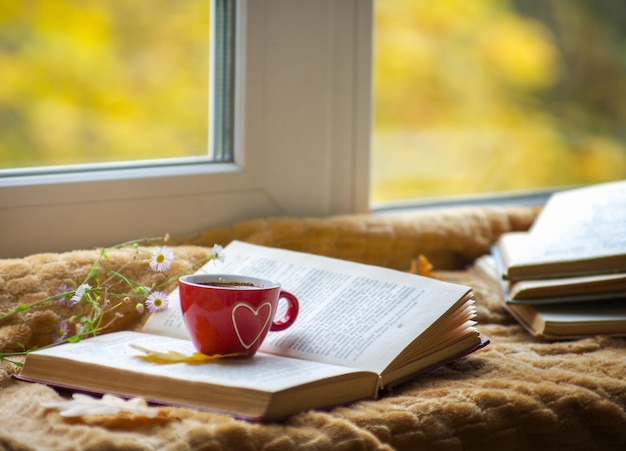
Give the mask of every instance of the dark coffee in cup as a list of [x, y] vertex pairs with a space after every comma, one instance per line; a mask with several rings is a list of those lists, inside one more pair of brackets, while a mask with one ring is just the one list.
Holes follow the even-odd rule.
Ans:
[[206, 286], [218, 287], [235, 288], [256, 287], [260, 287], [250, 282], [240, 281], [217, 281], [213, 282], [198, 282], [198, 284]]

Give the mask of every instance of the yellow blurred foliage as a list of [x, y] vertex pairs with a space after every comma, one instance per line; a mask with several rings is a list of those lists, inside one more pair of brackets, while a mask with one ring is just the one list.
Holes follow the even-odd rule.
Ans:
[[205, 0], [130, 2], [122, 0], [85, 0], [78, 2], [67, 0], [34, 0], [30, 2], [0, 2], [0, 164], [0, 169], [8, 168], [180, 157], [206, 154], [208, 149], [209, 61], [209, 2]]
[[484, 64], [489, 65], [511, 85], [516, 85], [522, 88], [531, 89], [538, 89], [551, 86], [556, 82], [559, 70], [558, 54], [554, 46], [552, 37], [548, 35], [546, 28], [538, 23], [509, 14], [505, 15], [489, 28], [489, 36], [480, 44], [484, 47], [485, 59]]
[[[374, 124], [372, 174], [374, 203], [415, 198], [543, 188], [626, 178], [626, 149], [623, 142], [626, 108], [615, 105], [614, 96], [626, 98], [625, 67], [610, 66], [610, 60], [591, 56], [600, 53], [618, 53], [625, 43], [624, 32], [604, 33], [607, 25], [601, 16], [587, 13], [587, 7], [577, 0], [565, 5], [548, 0], [535, 9], [552, 11], [557, 29], [527, 12], [523, 13], [516, 8], [524, 3], [511, 0], [439, 0], [435, 2], [403, 0], [376, 1], [374, 92]], [[577, 38], [581, 27], [597, 39], [583, 49]], [[617, 114], [606, 114], [608, 103]], [[593, 78], [596, 72], [605, 75], [603, 79]], [[595, 97], [585, 96], [586, 92], [596, 92]]]

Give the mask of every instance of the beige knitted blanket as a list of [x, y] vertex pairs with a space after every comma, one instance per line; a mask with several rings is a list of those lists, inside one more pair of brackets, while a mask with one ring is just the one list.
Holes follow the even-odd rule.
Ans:
[[[280, 423], [258, 424], [190, 409], [166, 408], [166, 417], [151, 421], [127, 415], [92, 416], [77, 420], [63, 419], [57, 411], [44, 408], [41, 403], [61, 400], [61, 396], [49, 387], [16, 381], [11, 377], [18, 369], [5, 361], [0, 369], [0, 449], [33, 450], [64, 449], [182, 450], [193, 449], [281, 450], [374, 449], [508, 449], [626, 449], [626, 339], [597, 336], [573, 341], [543, 342], [530, 338], [500, 306], [496, 295], [463, 267], [488, 250], [489, 246], [503, 231], [527, 229], [536, 214], [532, 209], [502, 209], [478, 208], [442, 210], [387, 217], [351, 216], [317, 219], [276, 218], [252, 221], [173, 240], [181, 265], [207, 254], [213, 243], [226, 244], [234, 238], [256, 243], [302, 250], [408, 270], [414, 257], [423, 253], [435, 266], [437, 277], [472, 285], [476, 291], [481, 333], [493, 342], [487, 348], [405, 384], [380, 399], [363, 401], [329, 410], [302, 412]], [[0, 260], [0, 314], [51, 293], [65, 280], [82, 280], [98, 250], [28, 256], [22, 259]], [[19, 342], [29, 346], [45, 344], [63, 306], [46, 306], [0, 325], [0, 353], [15, 348]], [[116, 262], [126, 264], [125, 270], [148, 285], [155, 276], [144, 270], [146, 262], [120, 250], [110, 256]], [[140, 327], [145, 318], [129, 306], [109, 330]]]

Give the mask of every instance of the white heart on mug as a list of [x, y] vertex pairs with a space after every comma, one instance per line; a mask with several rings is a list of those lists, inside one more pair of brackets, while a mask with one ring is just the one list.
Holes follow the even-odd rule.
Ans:
[[[232, 314], [232, 320], [234, 328], [240, 343], [245, 349], [248, 349], [256, 343], [267, 326], [272, 317], [272, 307], [270, 302], [265, 302], [255, 309], [246, 303], [240, 302], [233, 307]], [[249, 315], [261, 318], [260, 324], [262, 324], [258, 330], [247, 330], [243, 325]], [[265, 315], [264, 318], [259, 315]]]

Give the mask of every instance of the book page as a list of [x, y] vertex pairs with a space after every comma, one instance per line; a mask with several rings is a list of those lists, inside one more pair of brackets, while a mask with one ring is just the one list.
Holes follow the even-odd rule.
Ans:
[[[325, 257], [254, 245], [236, 241], [226, 247], [224, 264], [210, 262], [199, 272], [242, 274], [275, 280], [299, 299], [300, 311], [297, 321], [286, 331], [269, 333], [261, 349], [266, 352], [360, 368], [380, 373], [403, 349], [469, 292], [471, 288], [398, 271]], [[171, 295], [169, 310], [151, 316], [144, 327], [144, 331], [183, 337], [187, 336], [181, 316], [177, 292]]]
[[556, 193], [551, 197], [531, 228], [529, 234], [530, 245], [522, 248], [514, 263], [544, 261], [554, 261], [574, 259], [588, 259], [597, 257], [626, 254], [626, 181], [598, 185]]

